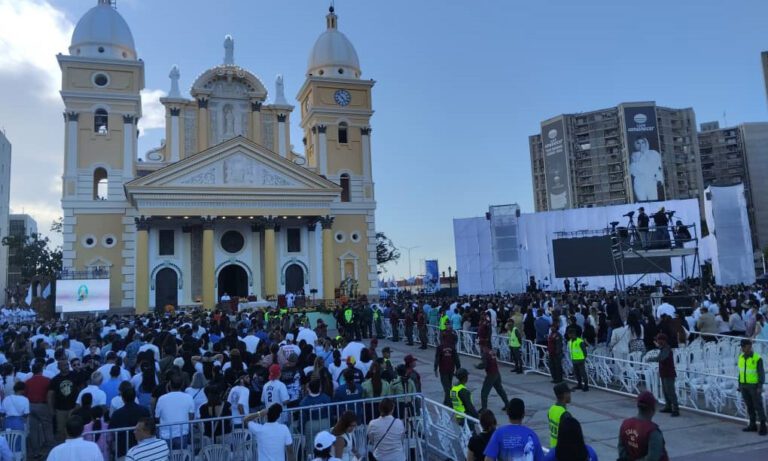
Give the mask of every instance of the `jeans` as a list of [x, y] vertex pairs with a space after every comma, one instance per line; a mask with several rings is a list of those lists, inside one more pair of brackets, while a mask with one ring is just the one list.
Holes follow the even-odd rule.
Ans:
[[487, 403], [491, 388], [495, 389], [502, 400], [506, 408], [509, 402], [508, 397], [503, 387], [500, 373], [487, 374], [484, 380], [481, 391], [481, 409], [487, 409]]
[[589, 386], [587, 374], [584, 360], [574, 360], [573, 363], [573, 367], [575, 378], [577, 382], [577, 386], [586, 390]]
[[549, 356], [549, 364], [550, 372], [552, 379], [555, 383], [563, 382], [563, 378], [562, 357], [555, 357]]
[[758, 385], [754, 384], [741, 384], [741, 394], [746, 406], [749, 419], [749, 424], [753, 426], [758, 419], [761, 423], [766, 423], [766, 418], [761, 396], [761, 394], [758, 390]]
[[54, 446], [53, 427], [53, 416], [48, 405], [44, 403], [30, 403], [30, 434], [32, 453], [40, 453], [43, 448], [50, 448]]
[[515, 366], [515, 371], [519, 372], [523, 372], [523, 365], [522, 363], [520, 347], [510, 347], [510, 353], [512, 361]]
[[675, 378], [661, 378], [662, 389], [665, 401], [665, 408], [674, 411], [679, 411], [678, 402], [675, 387]]

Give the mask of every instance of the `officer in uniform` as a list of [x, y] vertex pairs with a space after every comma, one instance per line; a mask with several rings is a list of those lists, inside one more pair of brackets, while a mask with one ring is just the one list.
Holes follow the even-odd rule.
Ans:
[[563, 416], [572, 417], [567, 410], [567, 406], [571, 401], [571, 391], [567, 383], [561, 382], [554, 386], [554, 391], [557, 401], [548, 409], [548, 417], [550, 437], [550, 448], [556, 448], [560, 422]]
[[345, 336], [349, 342], [350, 341], [353, 340], [354, 334], [353, 329], [353, 325], [354, 315], [352, 307], [348, 305], [343, 309], [344, 329]]
[[422, 345], [418, 348], [423, 350], [427, 348], [428, 341], [427, 336], [427, 316], [424, 310], [423, 306], [419, 305], [417, 308], [416, 318], [419, 340]]
[[521, 335], [518, 329], [515, 325], [514, 319], [510, 318], [507, 324], [508, 336], [508, 344], [510, 351], [510, 355], [516, 367], [510, 370], [519, 374], [523, 374], [523, 367], [520, 348], [521, 348]]
[[572, 360], [574, 374], [577, 381], [577, 385], [575, 389], [581, 389], [586, 392], [589, 390], [585, 363], [587, 355], [587, 351], [586, 344], [582, 338], [577, 334], [578, 332], [576, 328], [571, 328], [567, 333], [569, 337], [568, 346], [571, 362]]
[[746, 406], [749, 419], [749, 425], [742, 430], [745, 432], [752, 432], [759, 431], [755, 420], [760, 419], [759, 435], [766, 435], [768, 432], [766, 425], [766, 418], [762, 400], [761, 392], [765, 381], [765, 372], [762, 358], [753, 351], [752, 342], [748, 339], [742, 339], [741, 344], [742, 353], [738, 357], [738, 386]]
[[407, 345], [414, 345], [413, 337], [414, 321], [413, 309], [411, 305], [408, 305], [404, 311], [404, 330]]
[[620, 427], [618, 448], [619, 454], [618, 461], [650, 460], [659, 461], [669, 461], [663, 436], [657, 424], [652, 421], [656, 406], [656, 400], [652, 393], [645, 391], [638, 395], [637, 401], [638, 413], [636, 417], [629, 418], [623, 421]]
[[[466, 384], [468, 380], [468, 371], [461, 367], [456, 373], [458, 384], [452, 387], [450, 391], [450, 399], [452, 407], [456, 412], [465, 414], [478, 419], [478, 413], [474, 406], [472, 401], [471, 392], [467, 389]], [[456, 419], [459, 424], [463, 426], [465, 419], [459, 415], [456, 415]]]
[[450, 320], [448, 315], [447, 314], [447, 309], [443, 309], [441, 315], [439, 319], [439, 330], [441, 333], [446, 330], [448, 324]]
[[436, 348], [434, 364], [434, 369], [435, 377], [439, 376], [444, 392], [444, 405], [451, 405], [450, 390], [451, 392], [454, 372], [458, 372], [461, 367], [459, 356], [453, 344], [452, 338], [449, 333], [444, 333], [441, 339], [441, 345]]

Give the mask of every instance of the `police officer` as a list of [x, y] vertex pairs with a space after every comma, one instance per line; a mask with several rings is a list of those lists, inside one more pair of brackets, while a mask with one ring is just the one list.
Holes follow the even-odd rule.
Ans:
[[384, 339], [384, 336], [382, 320], [382, 313], [379, 304], [374, 304], [371, 308], [373, 312], [373, 320], [375, 328], [376, 334], [377, 339]]
[[[468, 380], [468, 371], [461, 367], [456, 373], [458, 384], [452, 387], [450, 391], [450, 399], [452, 407], [456, 412], [465, 414], [478, 419], [478, 413], [473, 404], [470, 391], [467, 389], [466, 384]], [[456, 415], [456, 420], [460, 425], [464, 425], [464, 418], [459, 415]]]
[[447, 313], [447, 308], [446, 310], [445, 308], [441, 310], [441, 315], [439, 319], [439, 331], [441, 332], [445, 331], [450, 320], [450, 319]]
[[748, 338], [741, 340], [741, 348], [742, 352], [739, 356], [738, 361], [738, 386], [746, 406], [749, 419], [749, 425], [742, 430], [745, 432], [753, 432], [758, 431], [755, 420], [760, 419], [759, 435], [766, 435], [768, 432], [766, 425], [766, 418], [761, 396], [761, 392], [765, 381], [765, 372], [762, 358], [753, 351], [752, 343]]
[[345, 336], [349, 342], [354, 338], [353, 326], [354, 318], [354, 313], [352, 308], [350, 305], [346, 305], [343, 311], [344, 329]]
[[560, 421], [564, 416], [571, 417], [570, 413], [567, 410], [567, 406], [571, 401], [571, 391], [567, 383], [561, 382], [554, 386], [554, 391], [557, 401], [548, 409], [548, 417], [550, 437], [550, 448], [556, 447], [557, 443]]

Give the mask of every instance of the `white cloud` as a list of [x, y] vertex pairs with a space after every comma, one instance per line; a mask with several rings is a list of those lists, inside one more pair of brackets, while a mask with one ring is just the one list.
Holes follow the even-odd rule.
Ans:
[[167, 92], [160, 90], [156, 90], [146, 89], [141, 91], [142, 103], [142, 116], [139, 122], [138, 126], [141, 131], [142, 137], [146, 130], [156, 129], [165, 127], [165, 108], [160, 102], [160, 98], [165, 97]]

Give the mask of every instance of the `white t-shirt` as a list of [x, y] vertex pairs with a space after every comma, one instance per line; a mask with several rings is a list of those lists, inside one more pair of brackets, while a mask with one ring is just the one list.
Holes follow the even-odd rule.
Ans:
[[198, 389], [191, 387], [189, 387], [184, 391], [192, 397], [195, 404], [195, 418], [199, 418], [200, 414], [199, 413], [200, 408], [207, 403], [207, 397], [205, 394], [204, 389]]
[[309, 346], [314, 346], [318, 338], [317, 334], [311, 329], [303, 327], [300, 327], [297, 337], [297, 344], [303, 339]]
[[30, 414], [30, 405], [27, 397], [18, 395], [9, 395], [4, 398], [2, 402], [2, 412], [7, 416], [24, 416]]
[[194, 415], [195, 411], [195, 405], [192, 396], [183, 392], [177, 391], [173, 391], [161, 396], [157, 401], [155, 415], [159, 418], [160, 426], [160, 437], [166, 440], [175, 437], [179, 437], [189, 433], [189, 424], [184, 424], [169, 426], [162, 426], [173, 423], [185, 423], [189, 421], [190, 414]]
[[81, 461], [104, 461], [102, 453], [98, 445], [94, 442], [84, 440], [81, 436], [80, 438], [64, 440], [65, 442], [53, 448], [47, 457], [47, 461], [70, 461], [74, 460]]
[[291, 434], [288, 428], [283, 424], [275, 422], [262, 424], [251, 422], [248, 425], [249, 431], [255, 436], [258, 453], [257, 459], [260, 461], [286, 461], [285, 451], [286, 447], [290, 447], [293, 443]]
[[80, 392], [77, 397], [76, 402], [77, 405], [81, 405], [82, 401], [82, 396], [87, 393], [90, 393], [92, 396], [92, 407], [101, 406], [107, 406], [106, 393], [97, 386], [91, 384], [82, 390]]
[[[240, 385], [232, 387], [226, 400], [230, 403], [234, 424], [242, 424], [242, 416], [246, 415], [249, 411], [249, 400], [250, 392], [248, 388]], [[243, 413], [240, 412], [238, 406], [242, 405], [243, 409]]]
[[251, 353], [251, 354], [255, 353], [258, 347], [260, 340], [259, 338], [253, 335], [248, 335], [241, 339], [245, 343], [247, 352]]
[[[274, 403], [278, 403], [285, 407], [285, 403], [290, 400], [289, 394], [286, 385], [279, 380], [273, 380], [265, 384], [262, 390], [262, 402], [267, 409]], [[233, 410], [233, 416], [234, 414], [234, 408]]]
[[[105, 381], [109, 380], [111, 377], [110, 373], [112, 368], [115, 364], [105, 364], [100, 367], [97, 371], [101, 373], [104, 380]], [[131, 374], [126, 369], [121, 367], [120, 372], [119, 378], [123, 381], [127, 381], [131, 379]]]
[[346, 347], [345, 346], [341, 353], [341, 358], [342, 362], [346, 362], [346, 359], [350, 356], [354, 356], [356, 363], [360, 361], [360, 354], [365, 345], [359, 342], [353, 342], [348, 343]]

